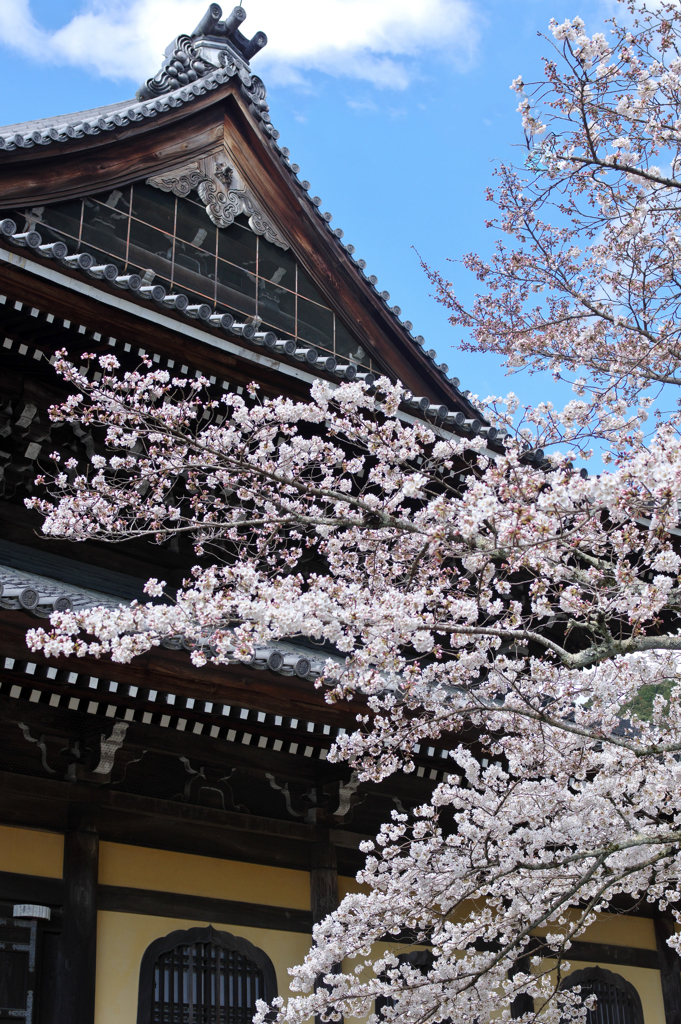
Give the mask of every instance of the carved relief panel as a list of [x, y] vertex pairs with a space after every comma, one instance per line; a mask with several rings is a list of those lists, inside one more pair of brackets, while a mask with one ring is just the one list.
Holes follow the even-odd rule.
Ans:
[[167, 173], [146, 179], [148, 184], [185, 199], [191, 191], [196, 191], [204, 205], [210, 219], [218, 228], [225, 228], [233, 224], [235, 217], [241, 214], [246, 216], [254, 233], [285, 250], [289, 249], [289, 244], [267, 216], [234, 167], [227, 161], [226, 156], [212, 154], [189, 163]]

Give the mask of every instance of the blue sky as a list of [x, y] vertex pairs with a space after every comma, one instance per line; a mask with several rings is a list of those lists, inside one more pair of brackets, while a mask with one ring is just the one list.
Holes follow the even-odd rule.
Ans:
[[[252, 62], [267, 84], [272, 120], [301, 171], [356, 251], [415, 328], [475, 394], [515, 392], [527, 402], [552, 398], [558, 404], [571, 397], [569, 389], [543, 376], [507, 378], [493, 356], [476, 356], [455, 351], [461, 332], [447, 324], [446, 312], [435, 303], [415, 251], [454, 281], [461, 296], [472, 297], [476, 284], [460, 265], [446, 262], [472, 250], [489, 253], [494, 239], [483, 223], [492, 211], [484, 196], [497, 160], [522, 159], [520, 123], [510, 82], [519, 73], [529, 82], [541, 74], [541, 59], [550, 45], [536, 33], [545, 31], [551, 16], [560, 21], [581, 13], [593, 30], [617, 6], [607, 0], [245, 0], [248, 35], [262, 28], [270, 37], [268, 48]], [[0, 0], [0, 120], [2, 124], [78, 110], [131, 97], [144, 76], [158, 69], [162, 49], [178, 31], [190, 32], [207, 7], [207, 0], [111, 0], [106, 6], [98, 0]]]

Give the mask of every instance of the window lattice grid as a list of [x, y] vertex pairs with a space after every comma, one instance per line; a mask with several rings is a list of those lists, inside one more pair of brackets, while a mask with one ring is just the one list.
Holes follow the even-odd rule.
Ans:
[[596, 1008], [588, 1011], [586, 1019], [587, 1024], [636, 1024], [637, 1019], [633, 997], [629, 993], [622, 990], [605, 980], [597, 979], [581, 983], [581, 995], [582, 999], [594, 994], [597, 998]]
[[165, 286], [168, 291], [184, 291], [193, 302], [209, 302], [218, 312], [231, 311], [239, 319], [260, 316], [265, 329], [335, 355], [339, 362], [351, 361], [370, 370], [371, 360], [329, 307], [290, 252], [286, 252], [251, 231], [242, 218], [226, 229], [216, 229], [205, 213], [205, 207], [193, 198], [179, 198], [141, 183], [85, 198], [13, 212], [13, 216], [25, 217], [24, 231], [35, 226], [47, 241], [63, 240], [72, 251], [88, 251], [100, 262], [115, 262], [123, 273], [135, 272]]
[[254, 962], [239, 952], [208, 943], [195, 943], [190, 945], [181, 945], [159, 956], [154, 966], [154, 983], [153, 1024], [249, 1024], [255, 1012], [257, 999], [264, 999], [264, 986], [262, 972]]
[[645, 1024], [640, 996], [635, 987], [620, 975], [600, 967], [593, 967], [579, 970], [568, 976], [561, 982], [561, 989], [579, 988], [582, 1001], [592, 995], [597, 997], [596, 1006], [586, 1012], [585, 1024]]

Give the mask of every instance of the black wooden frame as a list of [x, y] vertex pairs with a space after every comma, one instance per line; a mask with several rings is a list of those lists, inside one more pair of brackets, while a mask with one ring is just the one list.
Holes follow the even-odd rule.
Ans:
[[605, 981], [632, 997], [633, 1003], [633, 1013], [634, 1017], [633, 1024], [644, 1024], [644, 1018], [641, 998], [635, 986], [620, 975], [597, 966], [578, 970], [565, 977], [560, 984], [560, 989], [565, 990], [590, 981], [597, 980]]
[[197, 943], [209, 943], [238, 953], [254, 962], [262, 970], [265, 1001], [269, 1003], [278, 993], [275, 968], [268, 955], [245, 938], [235, 936], [230, 933], [216, 930], [211, 925], [207, 928], [193, 928], [186, 930], [177, 930], [152, 942], [145, 951], [141, 962], [138, 1001], [137, 1024], [151, 1024], [152, 1020], [155, 964], [159, 956], [172, 950], [179, 946]]

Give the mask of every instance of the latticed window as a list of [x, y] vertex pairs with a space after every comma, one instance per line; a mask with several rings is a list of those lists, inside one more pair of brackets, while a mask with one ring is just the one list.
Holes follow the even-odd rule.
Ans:
[[[0, 1022], [10, 1019], [23, 1021], [27, 1024], [35, 1024], [37, 971], [40, 948], [37, 919], [26, 919], [0, 918]], [[32, 907], [25, 907], [26, 911], [31, 911]]]
[[[418, 969], [424, 974], [433, 967], [434, 959], [432, 953], [427, 950], [421, 950], [397, 955], [400, 964], [407, 963]], [[397, 1005], [394, 998], [382, 996], [378, 996], [375, 1000], [375, 1012], [380, 1018], [384, 1007], [388, 1008]], [[384, 975], [382, 980], [387, 980]], [[447, 1024], [446, 1020], [443, 1024]]]
[[37, 229], [45, 242], [64, 241], [71, 252], [88, 252], [99, 264], [116, 263], [121, 274], [138, 273], [148, 282], [160, 283], [169, 291], [181, 291], [194, 303], [208, 302], [218, 312], [231, 311], [238, 320], [258, 315], [267, 329], [284, 339], [292, 338], [335, 355], [341, 363], [348, 360], [371, 369], [370, 357], [329, 306], [293, 255], [252, 232], [245, 215], [238, 215], [230, 227], [217, 229], [209, 219], [204, 205], [195, 193], [181, 199], [142, 182], [88, 197], [30, 208], [7, 210], [22, 230]]
[[247, 941], [211, 928], [176, 932], [155, 942], [145, 952], [141, 967], [138, 1024], [250, 1024], [259, 999], [270, 1001], [276, 994], [276, 981], [273, 967], [267, 955]]
[[643, 1024], [643, 1014], [641, 1000], [634, 986], [615, 973], [596, 967], [577, 971], [567, 977], [560, 986], [564, 989], [579, 986], [582, 999], [591, 994], [597, 996], [597, 1003], [594, 1009], [587, 1012], [586, 1024]]

